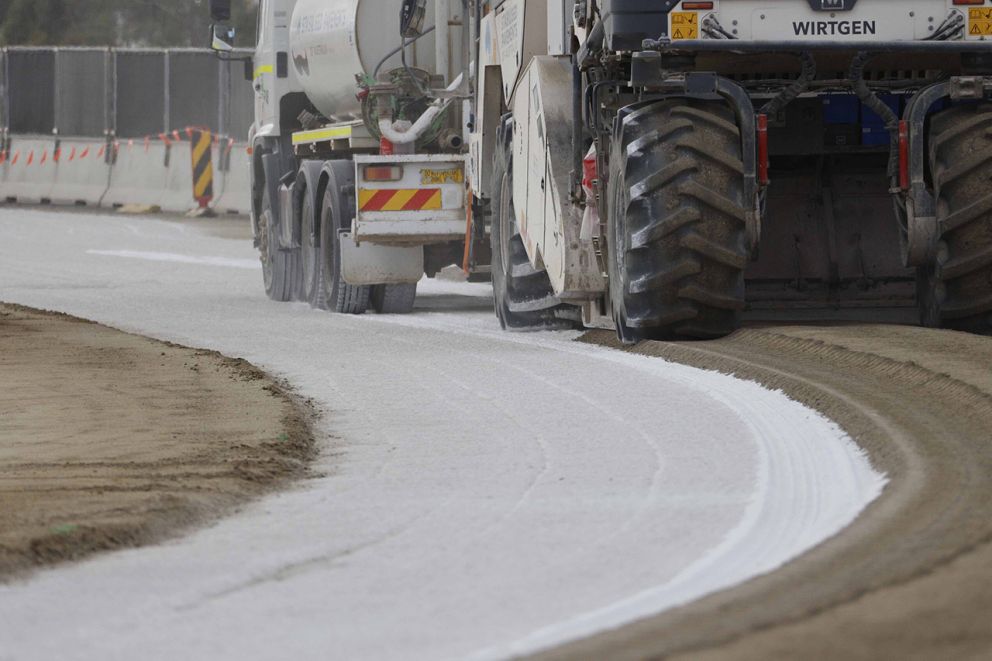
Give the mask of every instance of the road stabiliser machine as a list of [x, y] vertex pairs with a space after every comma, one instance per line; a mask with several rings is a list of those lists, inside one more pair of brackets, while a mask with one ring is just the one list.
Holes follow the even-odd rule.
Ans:
[[[251, 132], [253, 223], [270, 298], [299, 298], [338, 312], [409, 312], [419, 279], [456, 263], [473, 277], [492, 277], [496, 314], [504, 328], [517, 330], [611, 326], [622, 340], [717, 338], [738, 329], [744, 314], [824, 319], [901, 319], [910, 311], [925, 325], [992, 334], [992, 0], [262, 0], [253, 66], [257, 118]], [[213, 27], [215, 49], [232, 50], [230, 29]], [[214, 20], [223, 23], [230, 2], [211, 1]]]

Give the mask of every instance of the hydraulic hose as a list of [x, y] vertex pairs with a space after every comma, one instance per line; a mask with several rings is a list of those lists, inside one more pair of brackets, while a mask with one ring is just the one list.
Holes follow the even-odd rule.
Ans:
[[416, 37], [410, 40], [404, 39], [402, 44], [398, 47], [386, 54], [374, 69], [372, 76], [373, 79], [377, 79], [378, 74], [382, 67], [389, 59], [405, 50], [406, 47], [414, 43], [423, 37], [435, 31], [437, 26], [432, 26]]
[[865, 67], [871, 56], [867, 51], [860, 51], [852, 62], [849, 75], [853, 90], [863, 104], [884, 120], [886, 129], [890, 132], [890, 155], [887, 172], [890, 180], [894, 180], [898, 174], [898, 164], [899, 142], [898, 133], [899, 119], [895, 112], [870, 89], [864, 77]]
[[[440, 114], [446, 110], [452, 99], [438, 99], [415, 121], [411, 128], [405, 131], [399, 131], [394, 128], [392, 122], [387, 119], [380, 119], [379, 128], [381, 135], [394, 144], [403, 145], [415, 142]], [[463, 73], [445, 90], [449, 92], [455, 92], [461, 85], [464, 77]]]
[[816, 60], [809, 51], [801, 52], [802, 69], [799, 78], [763, 106], [759, 112], [769, 116], [774, 116], [806, 90], [815, 78], [817, 71]]

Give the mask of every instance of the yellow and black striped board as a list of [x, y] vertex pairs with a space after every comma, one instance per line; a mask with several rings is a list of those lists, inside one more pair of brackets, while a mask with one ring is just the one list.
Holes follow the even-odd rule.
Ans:
[[211, 132], [207, 130], [193, 130], [191, 134], [194, 199], [200, 204], [201, 208], [205, 207], [214, 199], [213, 185], [214, 173], [212, 161], [212, 149], [213, 137]]

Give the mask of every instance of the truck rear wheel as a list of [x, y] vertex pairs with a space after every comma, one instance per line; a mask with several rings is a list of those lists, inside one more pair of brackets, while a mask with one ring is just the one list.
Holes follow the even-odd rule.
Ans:
[[936, 265], [921, 276], [920, 307], [924, 324], [983, 334], [992, 334], [992, 187], [988, 184], [992, 165], [992, 103], [984, 102], [957, 106], [943, 111], [932, 117], [930, 133], [930, 161], [937, 206], [938, 225], [941, 233]]
[[299, 280], [299, 252], [295, 250], [283, 250], [279, 248], [278, 237], [278, 229], [274, 221], [273, 210], [267, 186], [263, 193], [262, 210], [259, 219], [259, 243], [260, 255], [263, 268], [263, 277], [266, 294], [271, 300], [285, 302], [293, 300]]
[[352, 218], [349, 210], [353, 207], [340, 197], [338, 186], [333, 181], [328, 184], [322, 201], [320, 238], [321, 242], [320, 268], [321, 276], [321, 308], [344, 314], [364, 314], [369, 307], [371, 287], [350, 285], [345, 282], [342, 275], [339, 230], [343, 227], [350, 227]]
[[608, 228], [610, 292], [618, 335], [625, 343], [645, 339], [711, 339], [727, 335], [739, 327], [745, 304], [744, 268], [749, 261], [740, 134], [731, 110], [721, 103], [686, 99], [676, 99], [641, 103], [622, 109], [616, 120], [610, 163]]
[[309, 303], [314, 307], [319, 307], [322, 295], [321, 288], [323, 281], [321, 277], [321, 254], [320, 235], [317, 225], [318, 213], [315, 207], [315, 193], [309, 190], [304, 190], [301, 205], [301, 248], [300, 252], [301, 272], [301, 285], [299, 294], [302, 301]]
[[580, 308], [563, 303], [555, 296], [546, 271], [535, 269], [530, 263], [516, 220], [513, 203], [512, 166], [512, 119], [506, 118], [500, 128], [497, 139], [498, 143], [494, 160], [491, 238], [492, 258], [492, 279], [496, 311], [503, 329], [517, 331], [568, 329], [578, 327], [581, 322]]
[[372, 288], [370, 301], [373, 308], [378, 314], [410, 314], [413, 310], [417, 292], [417, 283], [409, 284], [376, 285]]

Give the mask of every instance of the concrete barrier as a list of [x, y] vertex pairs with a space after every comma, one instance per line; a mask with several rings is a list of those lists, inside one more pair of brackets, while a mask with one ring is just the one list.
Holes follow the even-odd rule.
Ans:
[[161, 142], [157, 140], [147, 143], [137, 142], [131, 143], [121, 142], [117, 149], [116, 160], [111, 168], [108, 190], [102, 199], [102, 206], [115, 208], [127, 205], [136, 205], [161, 206], [164, 186], [169, 170], [166, 164], [166, 153], [168, 148]]
[[159, 205], [163, 211], [176, 212], [186, 212], [198, 206], [194, 198], [191, 143], [187, 140], [179, 142], [173, 142], [169, 148], [165, 176], [163, 181]]
[[109, 187], [111, 172], [111, 167], [105, 154], [106, 141], [96, 139], [73, 139], [60, 141], [57, 160], [54, 170], [54, 179], [49, 199], [54, 204], [99, 206]]
[[51, 138], [24, 138], [14, 137], [3, 164], [0, 168], [0, 201], [29, 204], [49, 203], [52, 198], [56, 167], [55, 154], [55, 140]]
[[229, 153], [225, 155], [226, 145], [222, 142], [219, 150], [222, 162], [226, 169], [221, 175], [220, 188], [221, 192], [212, 205], [216, 212], [224, 214], [239, 214], [248, 215], [251, 210], [251, 201], [250, 178], [251, 157], [247, 151], [247, 144], [234, 144]]

